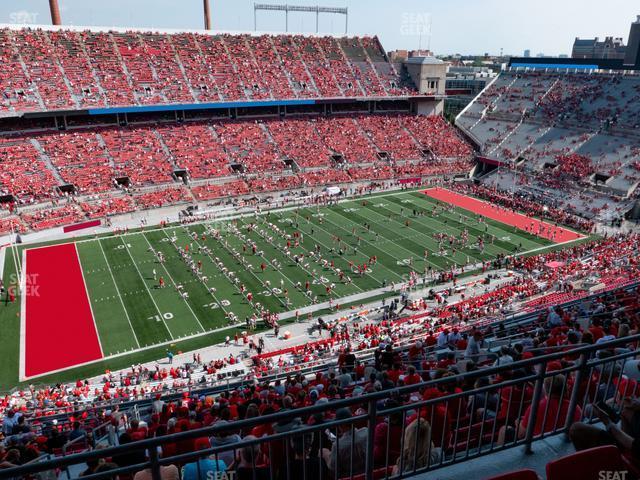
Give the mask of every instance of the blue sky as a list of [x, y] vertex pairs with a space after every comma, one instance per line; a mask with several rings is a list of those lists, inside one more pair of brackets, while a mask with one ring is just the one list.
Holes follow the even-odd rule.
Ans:
[[[640, 2], [634, 0], [541, 0], [289, 0], [289, 4], [312, 6], [316, 5], [349, 7], [349, 34], [378, 34], [387, 50], [430, 46], [437, 54], [461, 53], [466, 54], [499, 53], [502, 47], [504, 53], [521, 55], [524, 49], [531, 49], [533, 55], [540, 52], [551, 55], [569, 54], [574, 37], [622, 36], [626, 42], [630, 24], [640, 12]], [[176, 28], [202, 28], [202, 0], [59, 0], [63, 23], [70, 25]], [[213, 28], [223, 30], [253, 30], [253, 0], [210, 0], [213, 16]], [[1, 0], [0, 5], [0, 23], [11, 23], [24, 18], [36, 23], [50, 23], [48, 0]], [[285, 31], [284, 13], [258, 12], [258, 29], [269, 31]], [[291, 13], [289, 19], [290, 31], [314, 32], [316, 15]], [[344, 18], [336, 15], [321, 15], [320, 32], [339, 33], [344, 32]], [[258, 0], [259, 3], [287, 3], [286, 0]]]

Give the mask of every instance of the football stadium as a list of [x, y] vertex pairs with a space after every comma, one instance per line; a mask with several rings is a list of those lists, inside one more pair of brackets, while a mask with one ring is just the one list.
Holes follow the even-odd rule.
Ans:
[[[625, 480], [640, 476], [640, 15], [626, 38], [575, 39], [571, 56], [439, 55], [421, 48], [423, 34], [431, 36], [431, 19], [405, 11], [401, 36], [418, 26], [419, 50], [386, 50], [381, 38], [390, 32], [349, 34], [350, 15], [362, 24], [362, 6], [263, 3], [185, 2], [184, 10], [197, 10], [199, 25], [182, 29], [76, 26], [83, 9], [66, 0], [38, 6], [44, 14], [0, 9], [0, 247], [0, 479], [328, 479], [463, 478], [528, 480], [565, 478]], [[213, 29], [231, 14], [252, 15], [255, 30]], [[258, 30], [258, 18], [285, 13], [285, 32]], [[298, 16], [306, 16], [316, 32], [288, 33]], [[384, 16], [388, 7], [374, 1], [368, 14]], [[320, 33], [328, 14], [332, 33]]]

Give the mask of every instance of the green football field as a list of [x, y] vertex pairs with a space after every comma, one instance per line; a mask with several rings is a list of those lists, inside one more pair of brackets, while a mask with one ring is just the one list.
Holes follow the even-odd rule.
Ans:
[[[276, 211], [221, 221], [154, 229], [126, 234], [78, 240], [76, 246], [104, 359], [93, 364], [64, 372], [53, 377], [67, 379], [101, 373], [106, 368], [117, 368], [162, 357], [166, 349], [186, 351], [216, 342], [245, 328], [245, 318], [260, 314], [262, 307], [291, 319], [296, 311], [308, 306], [316, 313], [326, 312], [328, 303], [348, 305], [352, 295], [359, 294], [357, 304], [379, 297], [381, 287], [406, 281], [412, 271], [421, 276], [427, 269], [438, 270], [494, 259], [497, 255], [537, 251], [550, 246], [552, 242], [488, 219], [480, 224], [476, 214], [457, 208], [444, 211], [441, 203], [417, 191], [371, 196], [342, 202], [330, 207], [314, 207]], [[17, 384], [16, 363], [19, 328], [6, 308], [0, 316], [4, 319], [7, 333], [0, 341], [10, 359], [0, 370], [0, 387]], [[468, 233], [467, 246], [458, 246], [454, 253], [447, 240], [440, 247], [435, 235], [444, 234], [459, 238], [465, 229]], [[375, 255], [377, 262], [360, 275], [351, 267], [365, 263]], [[287, 235], [301, 234], [303, 240], [297, 247], [292, 241], [287, 255]], [[309, 257], [316, 250], [334, 269]], [[483, 252], [477, 246], [477, 238], [483, 234], [486, 239]], [[7, 253], [5, 276], [14, 267]], [[304, 261], [296, 262], [290, 258], [294, 255], [304, 255]], [[19, 268], [21, 255], [17, 252], [13, 263]], [[189, 257], [197, 265], [198, 275], [189, 264]], [[248, 291], [253, 295], [251, 303], [247, 298]], [[158, 253], [165, 259], [159, 263]], [[159, 287], [160, 277], [165, 287]], [[188, 249], [188, 255], [179, 254]]]

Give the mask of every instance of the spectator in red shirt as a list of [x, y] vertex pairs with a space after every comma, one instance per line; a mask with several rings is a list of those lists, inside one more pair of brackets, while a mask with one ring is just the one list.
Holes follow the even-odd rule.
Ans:
[[[499, 432], [498, 441], [499, 444], [504, 444], [506, 440], [512, 439], [514, 434], [518, 440], [525, 438], [527, 428], [533, 408], [537, 408], [537, 412], [536, 421], [533, 432], [534, 436], [538, 436], [542, 434], [551, 432], [564, 426], [567, 418], [569, 406], [569, 399], [565, 391], [567, 381], [564, 375], [560, 374], [551, 377], [545, 378], [544, 387], [545, 394], [536, 407], [530, 405], [517, 425], [515, 431], [510, 427], [502, 427]], [[579, 421], [582, 415], [581, 407], [577, 406], [573, 416], [573, 422]]]
[[[390, 465], [394, 464], [400, 453], [400, 449], [402, 433], [402, 413], [397, 412], [379, 422], [376, 426], [374, 436], [374, 461], [376, 466]], [[385, 402], [385, 408], [394, 408], [400, 405], [397, 401], [390, 399]], [[387, 445], [387, 438], [389, 442]]]
[[605, 331], [602, 327], [601, 322], [599, 319], [595, 319], [592, 321], [592, 325], [589, 329], [589, 331], [592, 335], [594, 343], [595, 342], [596, 342], [605, 335]]
[[409, 366], [407, 370], [407, 374], [404, 378], [404, 384], [408, 386], [409, 385], [413, 385], [422, 382], [422, 380], [421, 376], [417, 373], [415, 368], [413, 365]]

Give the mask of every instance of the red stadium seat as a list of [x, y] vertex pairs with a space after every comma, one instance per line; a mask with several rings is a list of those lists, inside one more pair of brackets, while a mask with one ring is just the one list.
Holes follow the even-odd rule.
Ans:
[[546, 467], [547, 480], [564, 480], [570, 478], [574, 478], [584, 480], [598, 480], [602, 479], [601, 472], [628, 472], [628, 468], [623, 461], [620, 453], [617, 447], [613, 446], [602, 446], [581, 451], [549, 462]]
[[[373, 480], [379, 480], [385, 478], [390, 477], [393, 471], [393, 465], [388, 467], [384, 467], [373, 470], [372, 476]], [[365, 474], [359, 474], [352, 477], [347, 477], [341, 480], [345, 480], [348, 478], [352, 480], [365, 480], [366, 478]]]
[[485, 479], [486, 480], [539, 480], [539, 477], [535, 471], [530, 469], [522, 469], [520, 470], [514, 471], [495, 476]]

